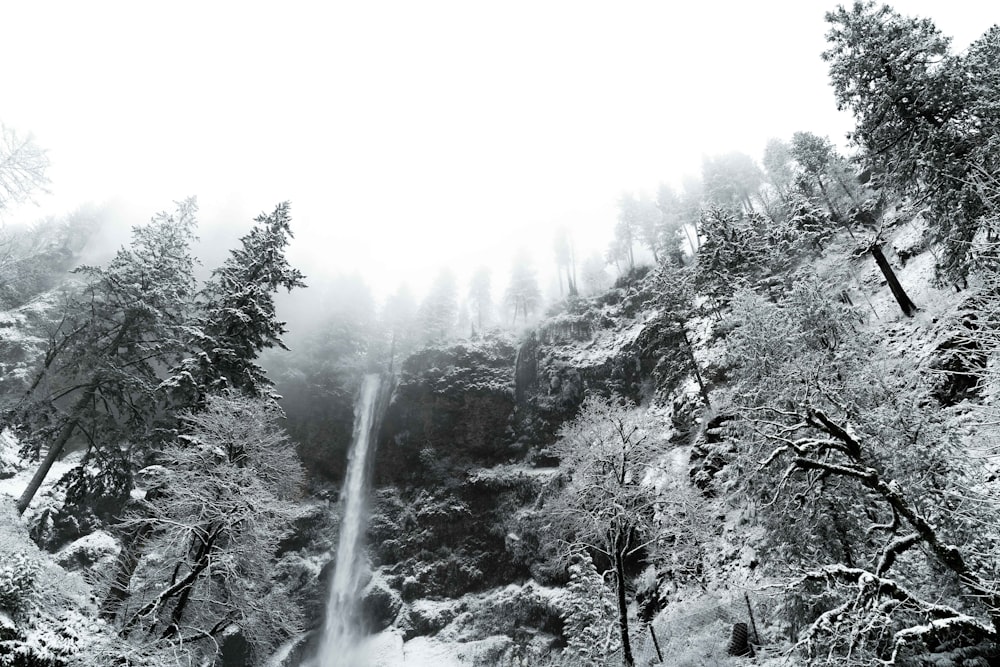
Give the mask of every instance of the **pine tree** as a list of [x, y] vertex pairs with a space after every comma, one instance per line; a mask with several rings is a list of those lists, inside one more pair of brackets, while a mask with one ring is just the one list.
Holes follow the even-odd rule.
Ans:
[[569, 230], [565, 227], [561, 227], [556, 230], [553, 245], [556, 260], [557, 272], [560, 288], [560, 295], [563, 295], [563, 276], [565, 273], [566, 293], [571, 296], [575, 296], [578, 290], [576, 282], [576, 265], [572, 238]]
[[250, 396], [269, 396], [273, 383], [255, 360], [264, 349], [275, 347], [286, 348], [280, 337], [286, 332], [285, 323], [277, 319], [273, 295], [282, 288], [289, 290], [305, 286], [303, 274], [288, 263], [284, 252], [292, 238], [289, 202], [282, 202], [270, 215], [262, 214], [255, 219], [255, 225], [221, 267], [215, 270], [200, 295], [198, 316], [195, 324], [188, 329], [195, 353], [175, 367], [166, 385], [187, 405], [199, 405], [207, 394], [234, 388]]
[[474, 318], [473, 321], [480, 335], [484, 332], [485, 328], [490, 322], [490, 318], [493, 307], [490, 270], [481, 266], [472, 276], [468, 295]]
[[757, 194], [763, 179], [761, 170], [748, 155], [737, 152], [704, 158], [702, 168], [705, 197], [711, 203], [730, 210], [750, 213], [754, 212], [753, 199]]
[[411, 351], [418, 340], [414, 329], [417, 311], [415, 299], [409, 289], [404, 285], [386, 299], [381, 311], [380, 322], [383, 333], [389, 337], [389, 348], [388, 353], [390, 374], [396, 367], [396, 357], [405, 358]]
[[616, 260], [620, 259], [627, 260], [628, 271], [631, 272], [635, 267], [634, 244], [641, 236], [641, 211], [639, 201], [631, 193], [624, 193], [620, 198], [618, 204], [619, 209], [618, 222], [615, 227], [614, 247], [616, 248]]
[[505, 294], [505, 301], [512, 310], [512, 326], [516, 325], [519, 312], [524, 322], [535, 313], [541, 302], [541, 295], [530, 259], [525, 251], [521, 249], [515, 257], [512, 265], [510, 282]]
[[455, 328], [458, 312], [458, 299], [456, 281], [453, 273], [449, 270], [443, 270], [436, 279], [427, 295], [421, 304], [418, 314], [419, 325], [424, 342], [428, 344], [433, 344], [443, 342], [451, 336]]
[[[189, 251], [195, 225], [196, 202], [191, 199], [178, 204], [175, 214], [160, 213], [148, 224], [134, 227], [131, 245], [121, 248], [106, 268], [83, 266], [75, 272], [85, 280], [69, 300], [60, 322], [50, 336], [48, 349], [35, 378], [14, 416], [22, 428], [25, 447], [36, 453], [48, 446], [40, 467], [18, 501], [18, 511], [24, 513], [55, 460], [74, 437], [84, 436], [88, 445], [84, 459], [72, 476], [69, 497], [99, 492], [96, 486], [105, 486], [104, 492], [119, 496], [128, 495], [130, 447], [148, 441], [164, 398], [158, 390], [160, 371], [181, 359], [187, 318], [195, 286], [193, 275], [194, 261]], [[97, 478], [90, 471], [98, 469]]]
[[978, 180], [984, 175], [996, 174], [1000, 161], [991, 139], [1000, 131], [1000, 75], [1000, 30], [992, 29], [960, 56], [950, 52], [950, 39], [942, 35], [930, 20], [904, 17], [887, 6], [856, 2], [851, 9], [841, 7], [827, 14], [829, 48], [822, 56], [830, 65], [830, 75], [839, 108], [852, 111], [857, 123], [851, 139], [862, 149], [861, 160], [873, 172], [876, 183], [899, 193], [926, 197], [931, 209], [931, 233], [944, 247], [938, 270], [961, 283], [973, 266], [972, 245], [988, 211]]

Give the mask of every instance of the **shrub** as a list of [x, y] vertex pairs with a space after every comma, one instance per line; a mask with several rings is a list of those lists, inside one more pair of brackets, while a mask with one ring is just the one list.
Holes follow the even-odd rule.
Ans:
[[12, 612], [21, 611], [35, 587], [36, 575], [39, 567], [37, 561], [22, 553], [17, 553], [0, 565], [0, 609], [4, 609]]

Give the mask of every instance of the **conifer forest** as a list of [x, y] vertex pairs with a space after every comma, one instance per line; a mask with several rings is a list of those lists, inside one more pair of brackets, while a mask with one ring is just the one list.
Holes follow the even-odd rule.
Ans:
[[[979, 38], [958, 48], [931, 20], [869, 1], [827, 8], [824, 52], [788, 55], [823, 61], [832, 102], [854, 127], [846, 138], [796, 126], [755, 153], [706, 151], [688, 179], [620, 193], [600, 247], [588, 247], [572, 224], [530, 239], [503, 261], [508, 270], [431, 267], [415, 283], [374, 290], [368, 275], [323, 272], [299, 262], [297, 200], [259, 202], [224, 245], [189, 195], [121, 224], [113, 207], [96, 203], [59, 215], [33, 217], [31, 203], [60, 187], [60, 155], [18, 119], [0, 127], [0, 667], [309, 667], [844, 666], [981, 667], [1000, 664], [1000, 28], [980, 26]], [[496, 198], [517, 196], [496, 182]]]

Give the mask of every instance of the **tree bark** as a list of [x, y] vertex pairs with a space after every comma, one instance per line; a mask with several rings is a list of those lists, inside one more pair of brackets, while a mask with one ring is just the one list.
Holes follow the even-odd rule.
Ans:
[[614, 563], [617, 587], [617, 596], [619, 615], [619, 625], [621, 634], [623, 666], [630, 667], [634, 666], [634, 659], [629, 638], [627, 601], [625, 587], [624, 556], [620, 547], [616, 542], [614, 557]]
[[131, 581], [138, 564], [141, 552], [148, 538], [152, 533], [152, 527], [145, 523], [135, 531], [126, 537], [115, 563], [114, 569], [108, 593], [99, 607], [99, 614], [101, 618], [109, 622], [113, 622], [128, 594]]
[[686, 331], [685, 329], [683, 332], [683, 338], [692, 366], [699, 388], [700, 393], [706, 407], [710, 407], [710, 402], [709, 395], [701, 377], [697, 361], [694, 355], [693, 349]]
[[888, 262], [879, 244], [874, 242], [869, 248], [879, 268], [885, 277], [896, 300], [905, 316], [912, 317], [917, 310], [916, 306], [909, 298]]
[[16, 504], [16, 508], [19, 515], [23, 514], [31, 502], [54, 463], [62, 453], [67, 443], [79, 424], [81, 414], [87, 405], [93, 398], [99, 386], [94, 382], [86, 389], [84, 393], [74, 405], [69, 419], [63, 427], [55, 441], [51, 444], [44, 458]]

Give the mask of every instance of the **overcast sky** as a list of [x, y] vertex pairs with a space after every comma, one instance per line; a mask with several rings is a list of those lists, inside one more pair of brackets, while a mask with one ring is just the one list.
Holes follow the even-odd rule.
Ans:
[[[534, 246], [538, 265], [551, 263], [553, 229], [560, 224], [572, 226], [581, 246], [603, 249], [612, 233], [616, 201], [622, 190], [653, 192], [660, 181], [677, 183], [685, 172], [699, 173], [702, 156], [738, 149], [759, 158], [767, 139], [807, 129], [842, 143], [851, 120], [836, 111], [820, 52], [825, 48], [823, 14], [836, 4], [811, 0], [604, 2], [353, 1], [349, 2], [0, 2], [0, 122], [33, 134], [51, 158], [51, 194], [15, 212], [16, 222], [68, 211], [85, 202], [116, 201], [140, 222], [189, 194], [199, 197], [202, 226], [249, 219], [283, 199], [291, 200], [297, 239], [291, 255], [308, 271], [361, 271], [381, 294], [405, 280], [419, 293], [443, 263], [464, 276], [477, 264], [493, 264], [498, 285], [517, 245]], [[891, 4], [901, 12], [931, 17], [961, 48], [996, 20], [988, 2], [907, 0]]]

